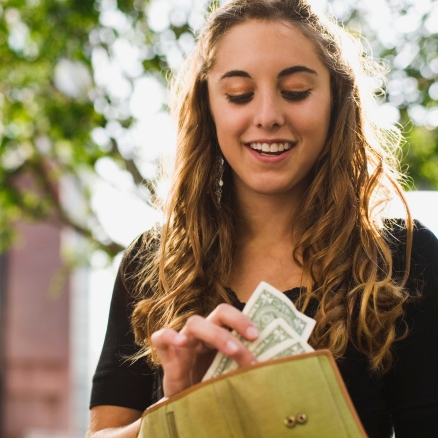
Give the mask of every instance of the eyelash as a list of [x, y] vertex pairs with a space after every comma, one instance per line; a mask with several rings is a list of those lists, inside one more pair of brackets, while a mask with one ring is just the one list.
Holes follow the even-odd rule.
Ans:
[[308, 97], [311, 93], [310, 89], [307, 90], [298, 92], [296, 91], [283, 91], [282, 94], [287, 100], [294, 101], [298, 101], [303, 100]]
[[229, 102], [235, 104], [242, 105], [249, 102], [252, 99], [253, 93], [245, 93], [247, 94], [237, 95], [231, 95], [227, 94], [226, 97]]
[[[282, 95], [286, 100], [295, 102], [303, 100], [311, 94], [311, 89], [304, 91], [282, 91]], [[247, 103], [253, 98], [253, 93], [248, 93], [240, 95], [231, 95], [227, 94], [226, 97], [229, 102], [235, 104], [242, 105]]]

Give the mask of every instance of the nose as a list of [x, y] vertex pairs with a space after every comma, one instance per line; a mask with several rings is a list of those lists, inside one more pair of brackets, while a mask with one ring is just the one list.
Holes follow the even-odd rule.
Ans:
[[275, 93], [268, 91], [262, 94], [259, 94], [255, 107], [254, 124], [258, 127], [266, 129], [271, 129], [277, 127], [281, 127], [285, 122], [283, 111], [283, 106], [281, 101]]

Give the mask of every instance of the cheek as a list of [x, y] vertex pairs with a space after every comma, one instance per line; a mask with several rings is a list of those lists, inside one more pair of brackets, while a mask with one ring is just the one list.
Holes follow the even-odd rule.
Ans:
[[309, 106], [301, 111], [299, 115], [303, 131], [314, 138], [322, 141], [326, 139], [328, 133], [331, 115], [331, 107], [330, 102], [325, 102], [316, 106]]
[[221, 103], [223, 102], [218, 101], [218, 99], [212, 98], [210, 101], [210, 108], [211, 114], [216, 126], [217, 131], [228, 124], [227, 119], [228, 119], [226, 110], [225, 109], [225, 105]]
[[215, 121], [217, 133], [219, 139], [230, 139], [237, 136], [237, 137], [244, 131], [247, 124], [245, 116], [243, 112], [235, 111], [229, 108], [223, 108], [223, 110], [216, 113], [215, 117]]

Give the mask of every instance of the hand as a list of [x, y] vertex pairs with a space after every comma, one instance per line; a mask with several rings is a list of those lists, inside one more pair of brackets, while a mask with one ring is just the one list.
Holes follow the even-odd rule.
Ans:
[[151, 338], [154, 347], [161, 362], [164, 373], [163, 382], [164, 397], [169, 397], [201, 381], [218, 350], [235, 360], [239, 366], [243, 366], [255, 363], [256, 359], [246, 346], [241, 343], [228, 329], [233, 329], [246, 339], [252, 341], [258, 337], [258, 331], [249, 318], [229, 304], [221, 304], [206, 318], [199, 316], [191, 316], [180, 332], [170, 329], [162, 329], [154, 333]]

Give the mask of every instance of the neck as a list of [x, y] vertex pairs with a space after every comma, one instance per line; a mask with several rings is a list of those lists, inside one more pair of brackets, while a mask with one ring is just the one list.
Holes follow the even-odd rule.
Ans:
[[239, 232], [239, 239], [241, 243], [249, 241], [258, 241], [268, 243], [280, 242], [292, 244], [297, 241], [301, 233], [301, 229], [298, 219], [300, 201], [303, 195], [302, 193], [292, 194], [289, 193], [272, 195], [260, 194], [252, 192], [251, 194], [245, 193], [237, 193], [237, 202], [239, 213], [242, 223]]

